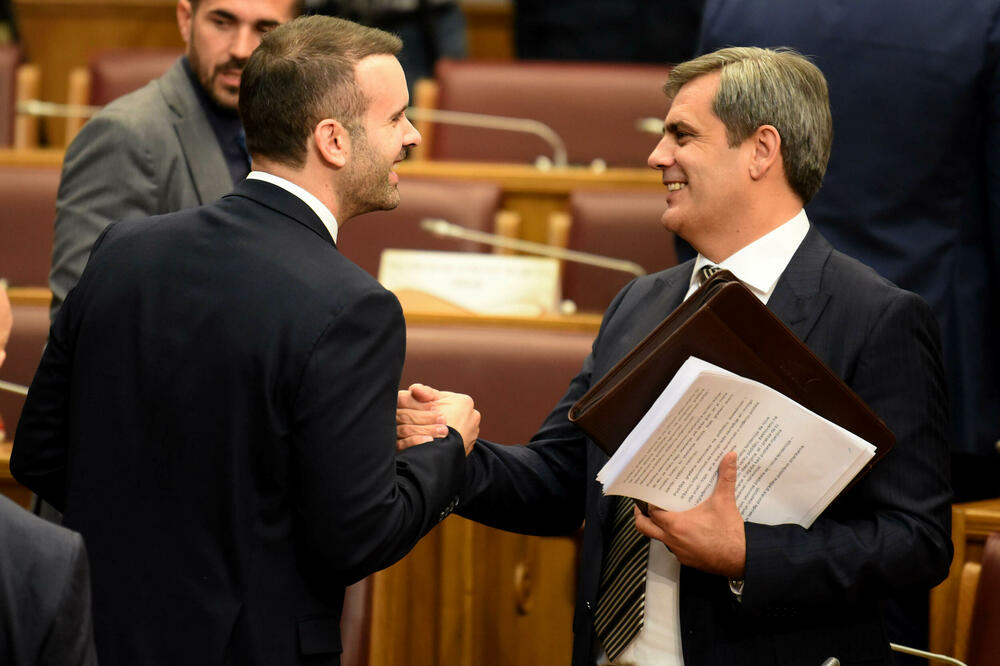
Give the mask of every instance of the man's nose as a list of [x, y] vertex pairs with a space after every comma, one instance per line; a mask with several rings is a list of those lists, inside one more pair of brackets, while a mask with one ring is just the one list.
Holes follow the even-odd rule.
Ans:
[[663, 169], [673, 165], [673, 148], [668, 136], [664, 136], [658, 143], [650, 154], [647, 160], [648, 166], [654, 169]]
[[235, 60], [246, 61], [261, 42], [261, 35], [249, 25], [243, 25], [237, 30], [230, 45], [230, 57]]
[[410, 147], [419, 145], [422, 141], [422, 137], [420, 133], [410, 121], [407, 117], [405, 121], [408, 127], [406, 134], [404, 136], [404, 145]]

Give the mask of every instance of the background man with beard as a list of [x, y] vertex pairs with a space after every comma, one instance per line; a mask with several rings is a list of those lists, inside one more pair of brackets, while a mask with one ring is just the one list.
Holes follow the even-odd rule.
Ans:
[[97, 236], [111, 222], [172, 212], [210, 202], [228, 192], [249, 173], [250, 166], [237, 109], [240, 73], [264, 33], [296, 15], [299, 0], [178, 0], [177, 19], [187, 52], [168, 72], [141, 89], [115, 100], [85, 124], [66, 152], [58, 197], [50, 284], [53, 294], [53, 317], [82, 272]]
[[100, 236], [83, 275], [58, 314], [20, 420], [10, 466], [16, 478], [65, 513], [64, 523], [82, 533], [91, 557], [97, 651], [102, 666], [186, 664], [260, 666], [339, 664], [339, 622], [345, 586], [396, 561], [453, 508], [464, 479], [465, 456], [477, 436], [479, 417], [467, 396], [447, 397], [440, 440], [396, 454], [395, 408], [404, 355], [405, 327], [399, 302], [370, 276], [339, 253], [335, 244], [339, 225], [364, 212], [395, 207], [399, 200], [394, 166], [421, 137], [403, 114], [409, 102], [395, 35], [318, 15], [293, 21], [268, 34], [244, 68], [239, 104], [255, 169], [229, 195], [211, 204], [163, 216], [111, 224]]

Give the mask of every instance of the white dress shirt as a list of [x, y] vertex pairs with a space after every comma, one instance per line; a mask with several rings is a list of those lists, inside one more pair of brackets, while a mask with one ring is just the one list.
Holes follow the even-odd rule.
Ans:
[[332, 212], [315, 196], [300, 186], [284, 178], [262, 171], [251, 171], [246, 178], [260, 180], [270, 183], [287, 191], [300, 199], [313, 210], [327, 229], [336, 244], [339, 226]]
[[[646, 581], [644, 623], [639, 633], [613, 663], [617, 666], [679, 666], [683, 664], [679, 610], [679, 589], [680, 563], [662, 542], [651, 538]], [[809, 220], [802, 209], [792, 219], [715, 265], [728, 270], [748, 286], [765, 305], [772, 294], [778, 280], [809, 230]], [[698, 271], [704, 266], [714, 264], [699, 253], [696, 259], [685, 300], [699, 287]], [[603, 654], [598, 664], [609, 664]]]

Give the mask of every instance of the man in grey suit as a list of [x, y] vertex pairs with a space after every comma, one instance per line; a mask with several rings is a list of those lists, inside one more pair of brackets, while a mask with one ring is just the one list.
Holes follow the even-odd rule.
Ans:
[[[929, 306], [919, 297], [896, 287], [865, 266], [833, 249], [810, 223], [803, 207], [819, 189], [830, 151], [832, 127], [826, 83], [820, 70], [799, 55], [786, 51], [740, 48], [719, 50], [675, 67], [664, 90], [671, 102], [662, 138], [648, 159], [667, 187], [663, 225], [688, 241], [700, 253], [696, 259], [630, 282], [609, 306], [591, 353], [561, 400], [526, 447], [479, 442], [470, 457], [458, 514], [496, 527], [531, 534], [573, 533], [585, 520], [574, 621], [574, 666], [601, 664], [721, 666], [819, 664], [833, 655], [845, 664], [887, 664], [892, 661], [882, 613], [884, 601], [907, 589], [925, 592], [946, 576], [951, 556], [946, 399], [937, 326]], [[651, 510], [648, 517], [614, 497], [604, 496], [596, 475], [609, 458], [568, 419], [568, 408], [698, 287], [702, 267], [714, 265], [730, 270], [885, 421], [896, 437], [896, 447], [868, 474], [830, 505], [809, 528], [744, 522], [735, 499], [737, 476], [751, 474], [752, 462], [730, 453], [718, 460], [718, 481], [711, 497], [688, 511]], [[400, 397], [402, 423], [418, 423], [433, 412], [434, 390], [416, 386]], [[422, 429], [401, 426], [402, 446], [418, 441]], [[625, 581], [614, 576], [618, 562], [632, 563]], [[620, 536], [636, 546], [619, 548]]]
[[[0, 663], [10, 666], [94, 666], [96, 661], [90, 605], [90, 586], [88, 560], [82, 538], [79, 534], [52, 524], [32, 515], [0, 494], [0, 591]], [[12, 327], [11, 309], [5, 290], [0, 286], [0, 366], [5, 361], [5, 349]]]
[[264, 33], [296, 15], [297, 0], [178, 0], [177, 19], [187, 52], [163, 76], [109, 104], [87, 123], [66, 151], [58, 197], [50, 285], [53, 293], [52, 318], [70, 290], [78, 281], [97, 236], [112, 222], [172, 212], [210, 202], [229, 192], [250, 170], [237, 108], [240, 77], [245, 63]]

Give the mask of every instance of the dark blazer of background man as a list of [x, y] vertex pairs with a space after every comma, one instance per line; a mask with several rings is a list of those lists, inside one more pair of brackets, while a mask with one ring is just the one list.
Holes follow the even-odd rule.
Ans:
[[65, 524], [83, 533], [91, 555], [97, 650], [103, 665], [208, 664], [339, 664], [339, 622], [345, 586], [398, 560], [451, 509], [462, 483], [466, 449], [478, 433], [478, 414], [460, 397], [447, 422], [457, 427], [435, 443], [396, 455], [395, 407], [404, 353], [404, 321], [396, 298], [339, 253], [334, 240], [338, 224], [369, 210], [393, 208], [399, 199], [393, 167], [421, 137], [405, 117], [407, 94], [395, 36], [330, 17], [308, 17], [273, 30], [250, 59], [244, 73], [239, 106], [257, 169], [228, 196], [207, 206], [139, 221], [112, 224], [101, 236], [85, 272], [58, 315], [18, 427], [11, 467], [16, 478], [65, 513]]
[[957, 502], [1000, 496], [1000, 347], [996, 344], [1000, 321], [1000, 4], [1000, 0], [943, 3], [932, 0], [889, 0], [867, 3], [821, 0], [773, 0], [769, 2], [707, 1], [699, 47], [704, 53], [726, 45], [762, 46], [787, 45], [813, 57], [829, 82], [832, 111], [836, 129], [825, 185], [808, 207], [809, 217], [836, 248], [864, 262], [895, 283], [926, 298], [940, 323], [952, 413], [953, 480]]
[[210, 203], [230, 191], [250, 170], [246, 152], [240, 144], [241, 127], [237, 107], [240, 74], [262, 34], [294, 16], [297, 0], [178, 0], [177, 8], [178, 23], [187, 53], [162, 76], [138, 90], [114, 101], [88, 121], [66, 151], [58, 195], [50, 285], [53, 292], [53, 316], [80, 276], [96, 239], [107, 225], [120, 220], [144, 218]]
[[[89, 571], [85, 547], [81, 535], [38, 518], [0, 494], [0, 640], [0, 662], [8, 666], [96, 666], [92, 623]], [[0, 367], [5, 359], [5, 348], [12, 328], [12, 313], [4, 285], [0, 281]]]
[[[680, 561], [678, 612], [683, 663], [691, 665], [817, 664], [834, 655], [844, 663], [889, 663], [891, 657], [880, 611], [883, 600], [905, 589], [928, 589], [946, 576], [950, 560], [949, 491], [947, 476], [947, 409], [935, 320], [924, 300], [883, 280], [869, 268], [835, 251], [814, 228], [808, 229], [775, 283], [767, 305], [883, 418], [898, 439], [894, 450], [850, 491], [833, 503], [808, 530], [795, 525], [766, 526], [742, 521], [733, 496], [738, 471], [732, 455], [722, 459], [717, 489], [701, 505], [684, 512], [651, 511], [651, 519], [636, 513], [636, 525], [642, 534], [661, 540]], [[668, 186], [663, 224], [700, 250], [699, 266], [706, 261], [723, 266], [735, 253], [796, 218], [820, 184], [829, 152], [831, 125], [823, 75], [800, 56], [757, 49], [726, 49], [675, 67], [666, 88], [671, 101], [663, 138], [648, 160]], [[459, 513], [496, 527], [533, 534], [557, 534], [575, 531], [585, 519], [574, 627], [574, 665], [592, 665], [600, 651], [594, 628], [600, 574], [609, 544], [614, 498], [604, 497], [595, 476], [608, 459], [567, 417], [568, 408], [684, 299], [692, 284], [694, 260], [632, 282], [610, 304], [591, 353], [565, 395], [527, 446], [504, 446], [480, 441], [471, 457]], [[742, 595], [734, 594], [729, 579], [743, 580]], [[432, 401], [434, 392], [414, 389], [415, 397]], [[655, 656], [649, 664], [676, 663]]]

